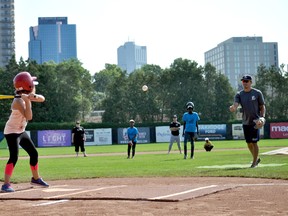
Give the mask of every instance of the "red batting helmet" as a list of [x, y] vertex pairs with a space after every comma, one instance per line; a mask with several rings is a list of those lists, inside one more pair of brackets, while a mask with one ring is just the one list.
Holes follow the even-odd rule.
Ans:
[[20, 72], [15, 76], [13, 80], [14, 86], [17, 92], [18, 91], [23, 91], [23, 90], [28, 92], [28, 93], [32, 92], [32, 91], [34, 87], [37, 82], [34, 81], [38, 78], [36, 77], [32, 77], [30, 73], [28, 72]]

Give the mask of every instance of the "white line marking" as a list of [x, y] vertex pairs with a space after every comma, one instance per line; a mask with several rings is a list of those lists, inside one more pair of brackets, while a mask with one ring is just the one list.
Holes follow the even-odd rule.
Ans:
[[42, 191], [45, 192], [69, 192], [82, 190], [79, 188], [74, 189], [64, 188], [49, 188]]
[[286, 148], [283, 148], [267, 152], [263, 153], [260, 154], [265, 155], [271, 155], [280, 154], [284, 154], [285, 155], [286, 154], [287, 156], [288, 152], [288, 147], [284, 147]]
[[[21, 190], [20, 188], [20, 191], [17, 191], [16, 189], [15, 193], [19, 194], [17, 193], [27, 192], [39, 189], [41, 188], [32, 188], [30, 189], [26, 189], [28, 190], [24, 189]], [[1, 191], [0, 196], [9, 195], [13, 194], [15, 192], [9, 193], [2, 192]], [[42, 187], [41, 189], [43, 189]]]
[[85, 190], [78, 192], [68, 194], [64, 194], [55, 196], [48, 197], [45, 199], [50, 199], [55, 198], [64, 197], [78, 194], [90, 192], [97, 191], [101, 190], [110, 189], [121, 187], [125, 187], [128, 185], [118, 185], [120, 186], [115, 186], [105, 187], [89, 190]]
[[288, 186], [288, 183], [276, 183], [278, 184], [274, 183], [260, 183], [256, 184], [240, 184], [236, 186], [243, 186], [241, 187], [250, 186]]
[[[252, 164], [227, 164], [225, 165], [219, 165], [203, 166], [199, 166], [196, 168], [209, 168], [207, 169], [211, 168], [211, 169], [213, 168], [218, 169], [235, 168], [250, 168], [250, 165]], [[257, 166], [259, 167], [271, 167], [282, 166], [286, 165], [286, 163], [280, 164], [262, 164], [262, 163]]]
[[195, 192], [196, 191], [210, 188], [217, 187], [217, 185], [209, 185], [211, 186], [201, 187], [197, 188], [181, 192], [167, 195], [166, 196], [162, 196], [151, 198], [149, 198], [150, 200], [161, 199], [170, 197], [175, 196], [176, 196], [189, 193], [191, 192]]
[[32, 205], [35, 206], [42, 206], [51, 205], [55, 204], [70, 201], [66, 199], [62, 200], [60, 200], [47, 202], [39, 204]]

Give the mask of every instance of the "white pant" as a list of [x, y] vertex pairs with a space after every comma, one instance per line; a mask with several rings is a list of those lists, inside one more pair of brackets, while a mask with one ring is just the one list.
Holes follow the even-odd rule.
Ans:
[[178, 146], [179, 151], [181, 152], [180, 139], [180, 135], [177, 136], [171, 135], [170, 140], [169, 149], [169, 153], [171, 151], [173, 143], [176, 141]]

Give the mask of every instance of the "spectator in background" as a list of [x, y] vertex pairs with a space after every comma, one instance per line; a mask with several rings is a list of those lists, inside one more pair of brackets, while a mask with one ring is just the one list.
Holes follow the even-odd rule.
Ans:
[[204, 149], [208, 152], [209, 150], [209, 152], [213, 149], [214, 145], [212, 143], [207, 136], [205, 139]]
[[127, 130], [128, 142], [128, 148], [127, 152], [128, 154], [127, 159], [131, 158], [130, 157], [130, 153], [132, 148], [132, 159], [134, 158], [135, 154], [136, 147], [138, 134], [139, 134], [138, 129], [134, 126], [135, 122], [132, 118], [129, 122], [130, 126]]
[[84, 157], [88, 157], [87, 156], [85, 149], [84, 144], [86, 140], [85, 129], [81, 126], [80, 125], [80, 121], [76, 121], [76, 125], [72, 130], [72, 143], [74, 144], [75, 148], [76, 155], [78, 158], [79, 150], [79, 146], [81, 150], [81, 153], [82, 151]]
[[188, 139], [190, 139], [191, 147], [191, 154], [190, 159], [194, 159], [194, 141], [197, 137], [199, 134], [198, 122], [200, 119], [198, 113], [193, 111], [194, 107], [194, 103], [193, 102], [189, 102], [186, 104], [187, 112], [185, 112], [182, 119], [184, 123], [183, 126], [184, 146], [184, 159], [187, 159], [187, 145]]
[[182, 151], [181, 153], [180, 137], [180, 128], [181, 124], [177, 121], [177, 115], [175, 115], [173, 116], [173, 120], [170, 124], [170, 132], [171, 130], [170, 142], [169, 146], [168, 153], [169, 154], [172, 148], [174, 142], [176, 141], [178, 146], [178, 148], [180, 152], [181, 155]]

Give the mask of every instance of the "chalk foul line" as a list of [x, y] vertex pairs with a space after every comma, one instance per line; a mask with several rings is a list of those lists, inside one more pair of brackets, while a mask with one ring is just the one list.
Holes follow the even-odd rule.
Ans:
[[179, 192], [180, 193], [175, 193], [163, 196], [160, 196], [152, 198], [148, 198], [148, 200], [155, 200], [167, 198], [171, 197], [185, 194], [201, 190], [212, 188], [217, 187], [217, 185], [211, 185], [209, 186], [201, 187], [185, 191]]

